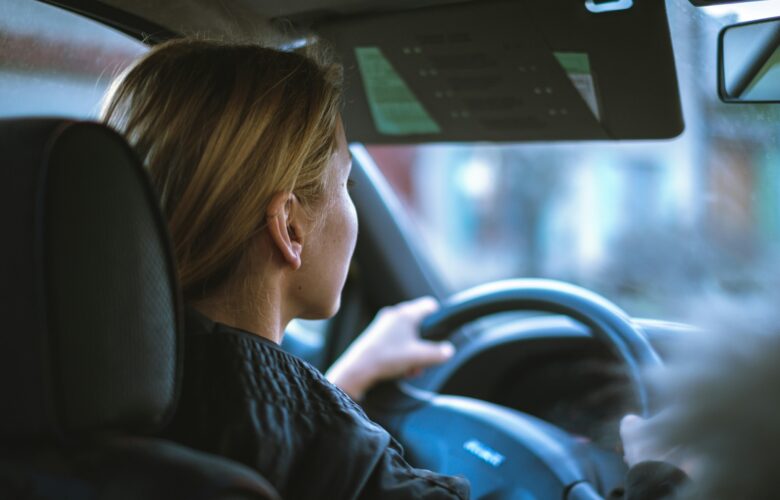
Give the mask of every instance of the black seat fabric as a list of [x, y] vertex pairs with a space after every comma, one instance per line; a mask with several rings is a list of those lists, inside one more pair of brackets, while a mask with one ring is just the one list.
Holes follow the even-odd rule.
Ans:
[[0, 457], [0, 499], [81, 499], [142, 500], [169, 499], [205, 500], [220, 499], [271, 499], [278, 498], [271, 487], [251, 469], [223, 458], [189, 449], [167, 441], [144, 438], [116, 438], [103, 440], [99, 444], [83, 447], [55, 448], [48, 447], [17, 449]]
[[106, 429], [146, 432], [156, 429], [171, 413], [175, 402], [176, 376], [181, 358], [177, 349], [177, 297], [172, 264], [165, 241], [165, 232], [151, 189], [122, 138], [99, 125], [49, 120], [0, 123], [3, 159], [0, 175], [0, 214], [7, 240], [2, 249], [1, 309], [7, 330], [0, 340], [0, 394], [16, 403], [0, 414], [0, 438], [6, 440], [38, 438]]
[[182, 359], [179, 296], [165, 226], [146, 175], [123, 138], [102, 125], [57, 119], [0, 120], [0, 222], [3, 238], [0, 248], [0, 317], [4, 319], [0, 337], [0, 397], [4, 403], [0, 416], [0, 498], [271, 498], [275, 496], [264, 480], [247, 468], [151, 437], [165, 425], [175, 408]]

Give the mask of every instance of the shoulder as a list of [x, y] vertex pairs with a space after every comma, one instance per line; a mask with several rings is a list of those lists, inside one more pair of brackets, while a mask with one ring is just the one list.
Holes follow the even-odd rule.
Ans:
[[186, 352], [185, 379], [196, 378], [222, 381], [220, 385], [227, 391], [240, 391], [243, 399], [249, 399], [262, 404], [269, 404], [298, 413], [317, 415], [322, 418], [337, 415], [366, 418], [363, 410], [342, 391], [328, 381], [320, 371], [305, 361], [285, 351], [275, 343], [251, 333], [212, 321], [195, 311], [188, 311], [186, 323]]
[[[180, 440], [193, 441], [201, 448], [236, 459], [261, 471], [285, 497], [304, 498], [318, 495], [332, 498], [353, 497], [358, 490], [363, 498], [467, 498], [468, 487], [464, 480], [445, 477], [412, 468], [403, 460], [400, 448], [383, 428], [369, 419], [361, 408], [310, 364], [286, 352], [277, 345], [252, 334], [190, 314], [187, 336], [184, 391], [177, 424], [171, 433]], [[303, 475], [309, 479], [303, 482], [294, 479]]]
[[[249, 333], [195, 317], [188, 327], [183, 389], [177, 415], [167, 434], [175, 440], [237, 460], [258, 470], [273, 483], [285, 498], [307, 498], [319, 496], [334, 498], [350, 497], [358, 490], [379, 460], [391, 439], [386, 431], [368, 419], [360, 407], [324, 377], [317, 369], [274, 344]], [[307, 477], [308, 481], [297, 481], [301, 477]]]

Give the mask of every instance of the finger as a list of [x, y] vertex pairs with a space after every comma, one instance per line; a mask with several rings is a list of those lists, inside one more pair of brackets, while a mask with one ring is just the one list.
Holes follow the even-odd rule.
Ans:
[[439, 305], [438, 301], [432, 296], [423, 296], [415, 299], [398, 304], [403, 308], [408, 310], [419, 311], [428, 311], [432, 312], [438, 309]]
[[641, 461], [650, 457], [646, 448], [646, 443], [642, 432], [642, 428], [645, 420], [637, 415], [629, 414], [621, 419], [619, 432], [623, 446], [624, 455], [624, 459], [628, 466], [632, 466]]
[[642, 418], [633, 414], [627, 414], [620, 420], [619, 431], [621, 439], [624, 443], [627, 441], [633, 440], [639, 432], [639, 429], [643, 422]]
[[410, 320], [419, 323], [425, 317], [431, 314], [439, 309], [439, 302], [434, 298], [429, 296], [425, 296], [420, 298], [400, 304], [401, 308]]
[[439, 342], [420, 341], [416, 343], [416, 346], [411, 350], [409, 362], [411, 368], [423, 368], [442, 363], [450, 359], [455, 353], [455, 348], [453, 344], [447, 341]]

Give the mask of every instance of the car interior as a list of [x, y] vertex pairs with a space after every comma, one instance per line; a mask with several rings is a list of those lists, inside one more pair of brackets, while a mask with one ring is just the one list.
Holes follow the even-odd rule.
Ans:
[[772, 261], [780, 244], [780, 178], [770, 167], [780, 156], [776, 130], [780, 90], [780, 20], [780, 1], [630, 0], [178, 0], [167, 2], [123, 0], [8, 0], [0, 9], [0, 130], [3, 249], [0, 309], [9, 320], [0, 341], [0, 383], [3, 399], [0, 495], [4, 498], [280, 498], [266, 479], [243, 465], [158, 438], [176, 403], [182, 359], [182, 306], [163, 218], [142, 166], [120, 135], [95, 122], [100, 98], [113, 77], [154, 44], [185, 35], [257, 43], [292, 51], [324, 43], [344, 66], [344, 122], [353, 158], [351, 195], [360, 217], [359, 239], [337, 316], [323, 321], [294, 321], [281, 345], [324, 372], [382, 307], [427, 294], [443, 305], [421, 324], [423, 338], [453, 341], [458, 351], [452, 359], [413, 378], [381, 384], [368, 394], [363, 408], [404, 446], [406, 459], [414, 466], [468, 478], [473, 498], [602, 499], [622, 484], [625, 471], [617, 423], [627, 411], [648, 416], [656, 409], [645, 375], [662, 364], [669, 347], [696, 329], [686, 301], [701, 289], [744, 291], [753, 284], [743, 276]]

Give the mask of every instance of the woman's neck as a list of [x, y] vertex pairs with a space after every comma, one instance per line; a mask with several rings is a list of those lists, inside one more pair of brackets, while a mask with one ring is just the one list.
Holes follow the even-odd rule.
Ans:
[[284, 319], [279, 294], [259, 293], [216, 293], [211, 296], [192, 303], [193, 307], [211, 320], [264, 337], [278, 344], [281, 343], [289, 319]]

